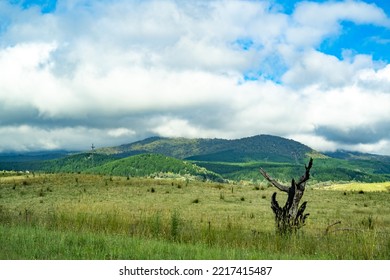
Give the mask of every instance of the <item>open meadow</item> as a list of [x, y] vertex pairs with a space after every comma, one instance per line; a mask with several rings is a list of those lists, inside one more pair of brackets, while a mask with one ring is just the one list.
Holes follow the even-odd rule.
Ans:
[[270, 207], [271, 194], [278, 191], [277, 199], [283, 204], [287, 196], [265, 182], [253, 183], [216, 183], [185, 179], [169, 179], [117, 177], [81, 174], [17, 174], [3, 172], [0, 176], [0, 259], [366, 259], [390, 259], [390, 181], [377, 189], [360, 183], [362, 189], [345, 186], [343, 188], [308, 184], [303, 200], [308, 202], [306, 210], [310, 215], [305, 226], [292, 236], [281, 236], [275, 232], [274, 215]]

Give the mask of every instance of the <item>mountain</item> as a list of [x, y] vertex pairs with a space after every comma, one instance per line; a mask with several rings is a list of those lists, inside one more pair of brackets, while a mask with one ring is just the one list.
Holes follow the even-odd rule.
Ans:
[[184, 159], [194, 155], [212, 153], [220, 150], [227, 146], [227, 140], [221, 139], [199, 139], [177, 138], [150, 137], [144, 140], [128, 144], [107, 148], [97, 149], [97, 153], [114, 154], [118, 156], [122, 155], [126, 156], [147, 153], [152, 153], [161, 154], [180, 159]]
[[236, 180], [261, 180], [262, 176], [258, 173], [259, 168], [264, 168], [276, 177], [288, 181], [292, 178], [301, 175], [303, 166], [310, 156], [315, 159], [315, 167], [312, 172], [314, 181], [348, 181], [352, 180], [369, 182], [390, 180], [390, 157], [362, 154], [347, 152], [335, 154], [322, 154], [299, 142], [292, 140], [270, 135], [258, 135], [239, 139], [230, 140], [222, 139], [198, 139], [154, 137], [124, 145], [96, 150], [100, 153], [114, 155], [119, 157], [146, 153], [159, 154], [180, 159], [188, 160], [227, 179]]
[[312, 170], [312, 181], [356, 181], [373, 182], [390, 180], [390, 157], [346, 151], [322, 154], [299, 142], [292, 140], [270, 135], [259, 135], [251, 137], [231, 140], [221, 139], [198, 139], [154, 137], [123, 145], [97, 149], [93, 152], [54, 154], [49, 155], [41, 154], [28, 156], [15, 154], [0, 155], [0, 170], [24, 170], [50, 172], [83, 172], [127, 176], [153, 176], [157, 174], [175, 174], [179, 176], [191, 176], [204, 179], [220, 181], [224, 179], [235, 180], [263, 180], [258, 168], [262, 168], [275, 178], [288, 182], [302, 174], [304, 166], [311, 156], [314, 160], [314, 166]]
[[259, 161], [303, 163], [308, 156], [325, 158], [323, 157], [327, 157], [298, 142], [280, 137], [268, 135], [259, 135], [256, 136], [233, 140], [219, 139], [206, 139], [168, 138], [154, 137], [128, 144], [115, 147], [98, 149], [97, 153], [121, 155], [132, 155], [146, 153], [155, 153], [177, 158], [198, 161], [248, 162]]

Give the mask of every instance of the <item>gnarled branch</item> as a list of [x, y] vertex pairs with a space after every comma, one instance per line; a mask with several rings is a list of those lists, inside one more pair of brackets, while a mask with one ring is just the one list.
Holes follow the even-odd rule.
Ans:
[[313, 164], [313, 160], [311, 157], [308, 166], [305, 165], [305, 172], [301, 177], [297, 184], [297, 186], [300, 190], [304, 190], [306, 181], [308, 181], [310, 177], [310, 170]]
[[262, 168], [260, 168], [260, 172], [266, 180], [270, 182], [270, 183], [281, 191], [289, 193], [289, 187], [287, 186], [285, 186], [279, 183], [274, 179], [267, 174]]

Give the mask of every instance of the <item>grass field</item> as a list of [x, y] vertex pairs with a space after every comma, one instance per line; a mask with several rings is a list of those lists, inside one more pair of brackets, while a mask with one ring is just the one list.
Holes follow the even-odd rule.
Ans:
[[[307, 210], [310, 214], [307, 225], [293, 236], [280, 236], [275, 233], [273, 213], [270, 208], [270, 197], [276, 189], [265, 184], [238, 183], [226, 184], [174, 179], [129, 178], [79, 174], [41, 174], [14, 176], [4, 174], [0, 179], [0, 259], [390, 259], [390, 193], [387, 188], [374, 192], [360, 191], [353, 189], [333, 190], [329, 187], [308, 186], [303, 199], [308, 201]], [[283, 204], [286, 196], [281, 193], [276, 198]]]
[[348, 191], [367, 192], [390, 192], [390, 182], [369, 183], [350, 182], [350, 183], [337, 184], [333, 184], [329, 186], [323, 187], [323, 189], [328, 190]]

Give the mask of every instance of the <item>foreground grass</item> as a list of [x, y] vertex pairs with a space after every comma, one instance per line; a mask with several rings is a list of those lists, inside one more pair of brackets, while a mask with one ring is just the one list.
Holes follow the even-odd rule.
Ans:
[[[43, 228], [24, 226], [0, 226], [1, 233], [0, 242], [1, 246], [0, 259], [35, 259], [46, 260], [65, 259], [79, 260], [86, 259], [109, 260], [127, 259], [150, 260], [163, 259], [204, 260], [208, 259], [212, 260], [231, 259], [245, 260], [256, 259], [317, 259], [388, 259], [390, 247], [389, 236], [377, 236], [373, 233], [362, 235], [351, 234], [335, 237], [326, 237], [321, 239], [311, 236], [303, 236], [283, 237], [273, 234], [265, 234], [263, 242], [259, 242], [257, 246], [246, 248], [238, 248], [227, 246], [210, 245], [202, 243], [190, 244], [157, 239], [148, 239], [140, 237], [132, 237], [121, 235], [114, 235], [99, 233], [50, 230]], [[377, 238], [388, 238], [383, 244], [375, 244]], [[350, 246], [359, 243], [361, 246]], [[379, 248], [383, 245], [388, 248]]]
[[[273, 215], [269, 205], [271, 196], [275, 189], [261, 184], [221, 184], [192, 181], [128, 178], [72, 174], [38, 175], [0, 178], [0, 259], [7, 259], [390, 259], [390, 192], [361, 193], [308, 188], [304, 197], [308, 202], [309, 222], [299, 233], [290, 237], [278, 236], [274, 231]], [[284, 202], [285, 196], [278, 193], [278, 200]]]
[[2, 233], [0, 237], [0, 243], [2, 246], [0, 253], [0, 259], [73, 259], [96, 259], [100, 260], [117, 259], [136, 259], [141, 260], [164, 259], [234, 259], [267, 258], [267, 256], [258, 252], [247, 252], [243, 250], [226, 249], [218, 248], [211, 248], [203, 244], [182, 244], [160, 240], [144, 239], [140, 237], [132, 237], [121, 235], [111, 235], [99, 233], [50, 230], [43, 228], [16, 226], [10, 227], [0, 226]]

